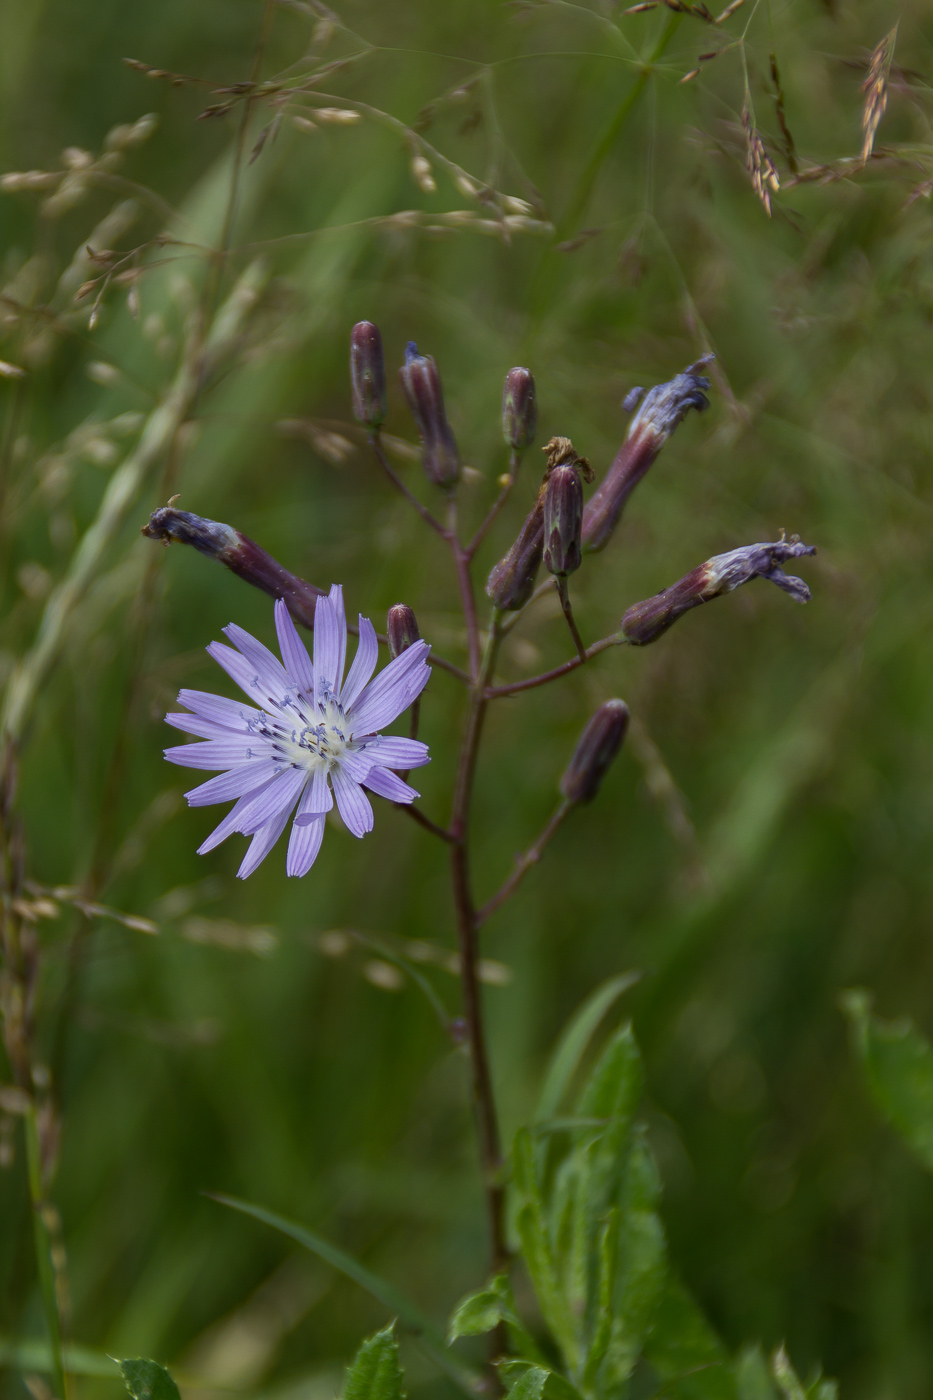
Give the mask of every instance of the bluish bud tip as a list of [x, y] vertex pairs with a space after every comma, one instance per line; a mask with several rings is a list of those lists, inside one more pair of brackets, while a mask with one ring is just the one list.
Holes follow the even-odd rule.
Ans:
[[417, 345], [413, 340], [407, 343], [405, 350], [405, 357], [406, 365], [416, 359], [421, 358], [418, 351]]

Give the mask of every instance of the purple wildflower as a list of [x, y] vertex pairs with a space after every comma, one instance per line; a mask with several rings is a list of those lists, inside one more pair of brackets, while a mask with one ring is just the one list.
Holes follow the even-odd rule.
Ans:
[[281, 598], [275, 602], [275, 620], [283, 664], [261, 643], [234, 623], [224, 629], [237, 650], [215, 642], [206, 649], [259, 708], [203, 692], [182, 689], [177, 700], [193, 713], [169, 713], [167, 723], [208, 741], [165, 749], [166, 759], [180, 765], [224, 772], [185, 794], [191, 807], [237, 799], [234, 807], [198, 850], [206, 854], [235, 831], [253, 838], [237, 874], [244, 879], [258, 867], [283, 832], [297, 803], [288, 846], [286, 873], [303, 877], [315, 862], [322, 840], [325, 816], [335, 799], [341, 816], [352, 834], [360, 838], [373, 828], [373, 809], [363, 787], [393, 802], [410, 803], [420, 794], [390, 770], [418, 767], [430, 762], [427, 746], [420, 741], [378, 734], [417, 699], [429, 679], [428, 644], [417, 640], [372, 679], [379, 647], [372, 623], [360, 615], [357, 653], [344, 681], [347, 633], [342, 588], [336, 585], [316, 602], [313, 663]]

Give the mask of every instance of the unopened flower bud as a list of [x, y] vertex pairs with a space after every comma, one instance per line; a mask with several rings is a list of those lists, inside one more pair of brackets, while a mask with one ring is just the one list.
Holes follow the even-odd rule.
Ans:
[[581, 475], [592, 478], [592, 472], [586, 459], [578, 457], [569, 439], [556, 437], [548, 443], [548, 470], [544, 507], [544, 560], [546, 568], [553, 574], [565, 576], [577, 570], [581, 563], [581, 538], [583, 511], [583, 497]]
[[420, 639], [420, 634], [413, 610], [407, 604], [397, 604], [390, 608], [387, 618], [387, 633], [390, 656], [394, 659]]
[[631, 645], [645, 645], [659, 638], [687, 611], [731, 591], [757, 577], [765, 578], [784, 590], [798, 603], [807, 603], [812, 595], [803, 579], [785, 573], [780, 566], [787, 560], [817, 553], [815, 547], [805, 545], [795, 536], [788, 540], [746, 546], [709, 559], [667, 589], [629, 608], [622, 619], [621, 630]]
[[420, 355], [415, 344], [411, 342], [406, 348], [406, 362], [399, 372], [402, 386], [422, 443], [422, 463], [429, 480], [440, 486], [451, 487], [457, 482], [461, 473], [461, 458], [452, 430], [446, 418], [441, 381], [434, 357]]
[[[583, 546], [592, 551], [602, 549], [613, 533], [628, 497], [646, 473], [673, 432], [691, 408], [702, 411], [710, 405], [703, 390], [709, 389], [709, 379], [697, 372], [711, 356], [706, 356], [670, 381], [656, 386], [647, 393], [631, 422], [627, 436], [604, 479], [587, 504], [583, 521]], [[625, 405], [631, 404], [632, 395], [627, 395]]]
[[527, 368], [515, 367], [509, 371], [504, 382], [502, 416], [504, 438], [507, 445], [516, 450], [524, 450], [532, 444], [535, 434], [537, 413], [534, 377]]
[[384, 421], [387, 411], [385, 369], [381, 336], [377, 325], [367, 321], [362, 321], [354, 326], [351, 333], [350, 368], [354, 417], [360, 422], [371, 428], [377, 427]]
[[630, 715], [628, 706], [620, 699], [612, 699], [600, 706], [584, 729], [572, 758], [561, 780], [560, 791], [569, 802], [588, 803], [596, 796], [604, 777], [623, 742], [628, 728]]
[[285, 601], [292, 616], [304, 626], [312, 627], [317, 599], [323, 591], [287, 570], [255, 542], [229, 525], [211, 520], [169, 505], [154, 511], [141, 533], [166, 545], [174, 542], [190, 545], [203, 554], [220, 562], [245, 581], [271, 596]]

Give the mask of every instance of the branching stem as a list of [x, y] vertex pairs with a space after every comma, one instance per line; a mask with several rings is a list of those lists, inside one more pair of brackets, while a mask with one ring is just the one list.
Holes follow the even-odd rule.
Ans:
[[506, 482], [502, 487], [498, 496], [471, 540], [465, 549], [467, 559], [472, 560], [491, 526], [502, 508], [508, 499], [516, 480], [523, 453], [516, 449], [512, 449], [510, 455], [509, 469]]

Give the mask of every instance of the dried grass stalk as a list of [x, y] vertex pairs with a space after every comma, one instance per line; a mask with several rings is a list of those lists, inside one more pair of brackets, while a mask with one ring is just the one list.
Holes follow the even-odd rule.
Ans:
[[780, 183], [778, 172], [765, 147], [758, 129], [752, 124], [750, 108], [747, 97], [742, 112], [742, 122], [746, 139], [746, 165], [753, 187], [770, 218], [771, 216], [771, 193], [779, 191]]
[[887, 105], [888, 78], [896, 41], [897, 29], [896, 24], [876, 47], [871, 56], [868, 73], [861, 87], [865, 97], [862, 117], [863, 137], [861, 160], [863, 164], [867, 162], [872, 153], [876, 133]]

